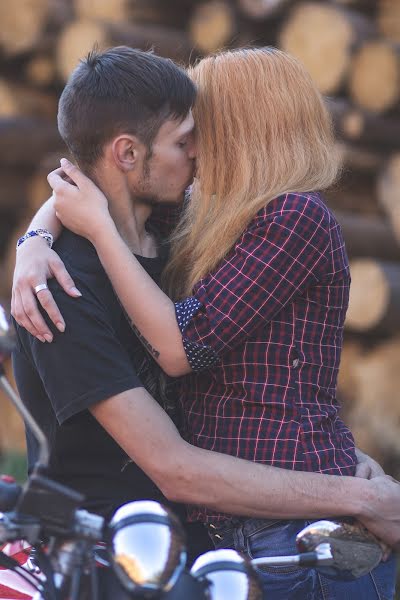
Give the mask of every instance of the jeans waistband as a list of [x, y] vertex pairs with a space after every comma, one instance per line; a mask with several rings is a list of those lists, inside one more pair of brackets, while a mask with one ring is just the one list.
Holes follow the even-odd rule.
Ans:
[[205, 525], [212, 540], [216, 547], [229, 547], [234, 545], [234, 532], [237, 527], [241, 526], [243, 529], [243, 534], [249, 536], [266, 527], [271, 526], [283, 520], [281, 519], [269, 519], [233, 517], [217, 523], [209, 523]]

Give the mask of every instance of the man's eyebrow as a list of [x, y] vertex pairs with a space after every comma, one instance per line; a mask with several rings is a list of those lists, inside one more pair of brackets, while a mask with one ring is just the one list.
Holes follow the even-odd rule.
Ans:
[[180, 132], [179, 132], [178, 136], [179, 138], [184, 137], [194, 132], [195, 127], [194, 124], [191, 126], [186, 128]]

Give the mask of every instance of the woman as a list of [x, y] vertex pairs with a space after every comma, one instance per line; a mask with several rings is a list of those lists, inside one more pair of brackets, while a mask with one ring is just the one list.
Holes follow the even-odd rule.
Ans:
[[[302, 470], [341, 475], [355, 475], [356, 457], [353, 437], [340, 419], [335, 394], [350, 280], [348, 263], [339, 226], [317, 192], [332, 184], [339, 170], [329, 116], [312, 81], [296, 60], [275, 49], [250, 49], [223, 53], [204, 59], [189, 72], [199, 89], [194, 114], [197, 127], [197, 176], [189, 200], [173, 236], [166, 283], [174, 302], [154, 284], [121, 240], [109, 214], [105, 197], [78, 169], [64, 160], [61, 167], [77, 186], [69, 185], [56, 171], [48, 177], [55, 194], [55, 207], [62, 224], [92, 241], [120, 299], [160, 366], [171, 376], [181, 376], [179, 394], [187, 440], [194, 445], [291, 470]], [[253, 556], [294, 553], [294, 537], [306, 522], [238, 519], [200, 507], [190, 509], [190, 519], [204, 521], [217, 548], [232, 546]], [[393, 595], [393, 561], [387, 562], [372, 575], [353, 583], [328, 581], [311, 570], [270, 568], [263, 576], [266, 598], [381, 598]]]

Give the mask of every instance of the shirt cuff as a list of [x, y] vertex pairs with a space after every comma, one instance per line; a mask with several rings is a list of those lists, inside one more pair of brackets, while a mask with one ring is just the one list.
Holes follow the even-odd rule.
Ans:
[[193, 316], [198, 312], [202, 305], [200, 301], [194, 297], [190, 297], [181, 302], [175, 303], [175, 309], [178, 325], [182, 335], [183, 346], [190, 366], [193, 371], [200, 371], [220, 363], [220, 359], [214, 349], [209, 346], [189, 340], [185, 335], [185, 331]]

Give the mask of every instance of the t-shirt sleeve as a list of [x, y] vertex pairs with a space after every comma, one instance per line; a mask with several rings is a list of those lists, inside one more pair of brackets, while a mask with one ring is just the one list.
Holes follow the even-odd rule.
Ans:
[[295, 296], [303, 293], [310, 284], [317, 282], [327, 261], [330, 242], [327, 214], [319, 204], [302, 204], [262, 218], [254, 219], [230, 253], [214, 273], [204, 278], [194, 287], [194, 295], [175, 304], [176, 315], [189, 363], [194, 371], [198, 371], [218, 364], [224, 352], [232, 349], [251, 335], [259, 327], [273, 319]]
[[142, 385], [135, 373], [128, 353], [118, 340], [110, 318], [104, 306], [91, 294], [83, 290], [83, 296], [78, 299], [71, 298], [50, 283], [51, 290], [67, 324], [64, 333], [60, 333], [47, 321], [53, 330], [54, 339], [52, 343], [42, 343], [21, 327], [17, 327], [20, 344], [32, 362], [38, 373], [60, 424], [76, 414], [99, 402], [122, 392]]

